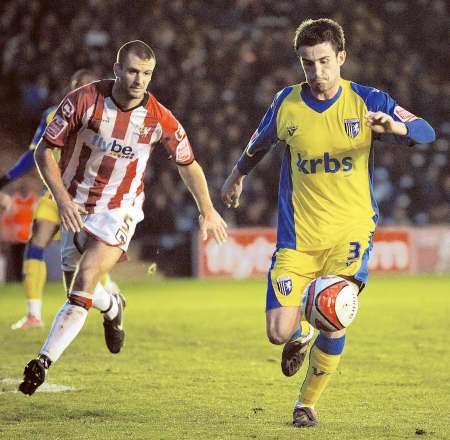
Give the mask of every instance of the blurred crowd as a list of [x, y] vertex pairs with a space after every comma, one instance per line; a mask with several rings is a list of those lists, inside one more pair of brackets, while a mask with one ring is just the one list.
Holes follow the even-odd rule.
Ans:
[[[449, 142], [450, 136], [450, 80], [447, 70], [449, 7], [445, 0], [395, 0], [378, 2], [353, 0], [170, 0], [80, 0], [76, 2], [58, 2], [42, 0], [7, 0], [2, 3], [0, 44], [2, 80], [0, 87], [0, 99], [10, 104], [0, 109], [1, 129], [6, 130], [16, 123], [22, 134], [8, 135], [17, 137], [17, 157], [22, 147], [23, 133], [31, 135], [42, 108], [59, 100], [69, 77], [78, 68], [91, 67], [102, 77], [112, 77], [112, 65], [118, 47], [128, 40], [142, 39], [154, 47], [157, 57], [157, 67], [150, 88], [157, 98], [173, 112], [186, 128], [198, 160], [205, 170], [214, 201], [219, 205], [219, 191], [224, 179], [243, 149], [276, 92], [284, 86], [303, 80], [301, 69], [292, 48], [294, 30], [304, 18], [330, 17], [342, 24], [346, 33], [348, 58], [343, 70], [344, 78], [386, 90], [404, 107], [426, 118], [436, 129], [439, 138], [435, 143], [413, 148], [376, 144], [375, 192], [380, 206], [382, 224], [413, 224], [448, 223], [450, 216]], [[195, 208], [164, 152], [160, 150], [153, 158], [147, 176], [146, 218], [142, 235], [155, 237], [163, 235], [169, 247], [183, 240], [183, 234], [194, 229]], [[229, 225], [272, 225], [276, 222], [277, 170], [283, 148], [281, 144], [263, 161], [246, 182], [246, 190], [239, 211], [224, 213]]]

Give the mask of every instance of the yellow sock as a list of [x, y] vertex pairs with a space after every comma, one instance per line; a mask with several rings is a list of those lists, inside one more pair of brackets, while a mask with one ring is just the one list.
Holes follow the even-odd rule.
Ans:
[[27, 299], [42, 299], [44, 286], [46, 282], [47, 276], [47, 270], [45, 261], [41, 260], [33, 259], [28, 259], [24, 261], [24, 283], [26, 294]]
[[300, 323], [301, 330], [302, 332], [302, 336], [307, 336], [310, 330], [310, 326], [308, 322], [303, 320], [301, 320]]
[[308, 322], [306, 321], [301, 320], [298, 328], [291, 337], [289, 341], [294, 341], [301, 340], [307, 336], [309, 335], [310, 330], [310, 326]]
[[334, 339], [326, 337], [322, 334], [320, 334], [310, 352], [310, 361], [307, 374], [300, 390], [299, 399], [301, 406], [306, 406], [314, 408], [320, 397], [330, 381], [332, 375], [337, 369], [341, 356], [345, 340], [345, 336]]

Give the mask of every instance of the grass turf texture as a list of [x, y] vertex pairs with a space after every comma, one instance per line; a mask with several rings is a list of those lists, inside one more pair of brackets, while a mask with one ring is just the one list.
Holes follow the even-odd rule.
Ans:
[[[92, 310], [84, 329], [58, 362], [51, 367], [47, 382], [74, 387], [75, 391], [56, 393], [36, 393], [30, 397], [12, 392], [13, 386], [0, 383], [0, 438], [5, 439], [215, 439], [377, 439], [449, 438], [450, 390], [448, 373], [450, 356], [448, 341], [449, 306], [448, 277], [374, 277], [360, 298], [360, 314], [349, 330], [341, 365], [317, 407], [321, 423], [317, 429], [299, 430], [291, 426], [292, 409], [306, 366], [293, 379], [282, 376], [279, 365], [281, 348], [270, 345], [265, 338], [264, 317], [265, 283], [261, 281], [202, 281], [192, 280], [129, 282], [120, 283], [128, 300], [125, 317], [126, 343], [122, 353], [111, 356], [104, 345], [101, 318], [96, 310]], [[23, 313], [24, 303], [21, 285], [1, 285], [0, 330], [1, 361], [0, 378], [21, 378], [24, 364], [36, 354], [47, 333], [52, 318], [65, 299], [59, 284], [50, 284], [46, 289], [44, 305], [46, 328], [12, 332], [8, 327]]]

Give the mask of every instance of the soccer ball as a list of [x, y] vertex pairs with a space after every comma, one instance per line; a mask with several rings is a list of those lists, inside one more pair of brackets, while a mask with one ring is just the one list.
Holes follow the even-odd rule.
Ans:
[[314, 280], [307, 285], [303, 293], [301, 308], [302, 315], [307, 321], [317, 329], [332, 332], [344, 329], [349, 326], [356, 316], [358, 308], [358, 287], [345, 279], [337, 276], [322, 276]]

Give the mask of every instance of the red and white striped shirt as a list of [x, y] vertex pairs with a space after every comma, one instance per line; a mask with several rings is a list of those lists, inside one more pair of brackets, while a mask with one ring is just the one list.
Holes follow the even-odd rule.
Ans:
[[43, 136], [47, 142], [61, 149], [60, 169], [63, 181], [74, 201], [80, 204], [90, 213], [95, 213], [116, 208], [135, 206], [140, 208], [143, 202], [144, 174], [150, 154], [157, 142], [162, 142], [171, 157], [178, 165], [190, 165], [194, 160], [194, 155], [189, 141], [183, 128], [170, 111], [157, 101], [153, 95], [146, 93], [140, 105], [127, 111], [121, 110], [112, 97], [113, 80], [102, 80], [84, 86], [75, 90], [66, 96], [58, 108], [54, 118], [47, 128]]

